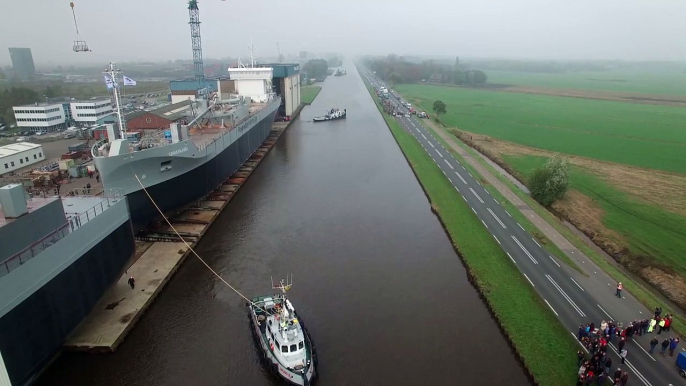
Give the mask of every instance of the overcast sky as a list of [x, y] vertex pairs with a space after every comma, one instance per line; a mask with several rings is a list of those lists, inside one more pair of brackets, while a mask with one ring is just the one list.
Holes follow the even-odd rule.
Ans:
[[[249, 0], [200, 0], [204, 57], [247, 56], [247, 47], [252, 37], [258, 56], [275, 55], [277, 40], [284, 54], [296, 54], [300, 51], [336, 51], [352, 54], [360, 53], [432, 55], [553, 59], [686, 60], [686, 0], [505, 0], [471, 1], [439, 0]], [[76, 35], [68, 0], [28, 0], [14, 1], [2, 0], [3, 17], [0, 23], [0, 65], [10, 64], [8, 47], [31, 47], [36, 64], [180, 59], [192, 58], [186, 0], [76, 0], [76, 12], [82, 39], [86, 40], [93, 53], [73, 53], [71, 47]]]

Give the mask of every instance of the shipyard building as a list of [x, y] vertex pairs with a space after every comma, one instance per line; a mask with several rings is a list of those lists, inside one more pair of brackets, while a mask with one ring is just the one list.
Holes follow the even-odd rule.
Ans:
[[[270, 81], [274, 92], [283, 98], [277, 116], [291, 116], [300, 104], [300, 71], [298, 64], [261, 64], [256, 67], [250, 67], [228, 68], [229, 76], [224, 76], [205, 79], [204, 87], [211, 92], [217, 93], [220, 99], [227, 100], [233, 95], [239, 94], [247, 96], [254, 95], [261, 95], [271, 90], [260, 90], [264, 85], [263, 79]], [[197, 79], [182, 79], [170, 81], [171, 99], [172, 104], [195, 99], [198, 87]]]
[[35, 163], [45, 160], [42, 145], [25, 142], [20, 142], [14, 144], [6, 145], [0, 147], [0, 174], [8, 173]]
[[14, 106], [13, 110], [17, 125], [20, 129], [29, 131], [33, 133], [47, 133], [66, 129], [67, 125], [88, 126], [116, 122], [116, 117], [114, 113], [109, 99], [101, 99], [99, 100], [78, 101], [45, 103], [37, 103], [18, 106]]

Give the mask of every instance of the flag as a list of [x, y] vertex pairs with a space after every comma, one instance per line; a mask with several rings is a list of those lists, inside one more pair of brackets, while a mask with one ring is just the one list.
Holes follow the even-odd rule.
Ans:
[[138, 83], [136, 81], [126, 76], [123, 76], [123, 82], [125, 86], [134, 86]]
[[104, 80], [108, 90], [113, 88], [114, 87], [114, 83], [110, 77], [106, 75], [104, 75]]

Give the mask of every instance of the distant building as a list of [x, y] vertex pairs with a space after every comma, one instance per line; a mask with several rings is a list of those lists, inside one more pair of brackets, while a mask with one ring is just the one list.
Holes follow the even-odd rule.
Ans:
[[45, 160], [42, 147], [42, 145], [24, 142], [7, 145], [0, 147], [0, 174], [8, 173], [32, 164]]
[[185, 100], [180, 102], [149, 111], [141, 111], [135, 112], [126, 116], [126, 127], [129, 132], [136, 131], [136, 132], [155, 131], [169, 128], [170, 124], [190, 115], [190, 104]]
[[101, 99], [99, 100], [77, 101], [70, 102], [71, 118], [76, 124], [83, 126], [90, 126], [98, 124], [111, 123], [117, 122], [117, 119], [112, 107], [110, 99]]
[[282, 103], [279, 111], [279, 115], [288, 116], [292, 116], [295, 111], [301, 103], [300, 89], [301, 85], [300, 70], [299, 64], [287, 64], [277, 63], [275, 64], [268, 64], [260, 65], [260, 67], [271, 67], [273, 71], [272, 85], [276, 94], [282, 97]]
[[66, 122], [64, 110], [62, 103], [36, 103], [32, 104], [12, 107], [17, 126], [22, 129], [26, 129], [34, 133], [41, 132], [50, 132], [65, 129], [65, 121]]
[[9, 51], [13, 66], [13, 69], [15, 73], [21, 80], [25, 81], [33, 79], [35, 76], [36, 72], [31, 50], [30, 48], [22, 48], [10, 47]]

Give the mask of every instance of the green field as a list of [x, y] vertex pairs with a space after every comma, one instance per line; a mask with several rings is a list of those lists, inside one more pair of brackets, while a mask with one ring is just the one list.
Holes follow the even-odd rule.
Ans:
[[[669, 269], [673, 269], [682, 276], [686, 276], [686, 259], [683, 259], [683, 252], [686, 248], [686, 218], [666, 211], [658, 207], [644, 203], [630, 197], [625, 193], [613, 187], [596, 177], [577, 167], [572, 167], [570, 174], [570, 188], [577, 190], [591, 198], [605, 211], [603, 222], [606, 227], [619, 233], [626, 241], [632, 255], [641, 260], [628, 263], [641, 266], [652, 265], [658, 263]], [[505, 162], [518, 172], [520, 176], [526, 179], [532, 169], [542, 166], [548, 158], [535, 156], [504, 156]]]
[[[472, 212], [432, 160], [415, 139], [401, 128], [396, 121], [386, 114], [382, 113], [398, 143], [407, 158], [456, 247], [495, 314], [528, 369], [539, 385], [557, 385], [572, 384], [577, 370], [573, 358], [577, 347], [569, 334], [524, 278]], [[532, 339], [531, 331], [536, 331], [536, 338]], [[380, 111], [379, 100], [374, 96]]]
[[318, 94], [321, 90], [321, 86], [302, 86], [301, 89], [301, 102], [308, 105], [312, 103]]
[[674, 95], [686, 95], [686, 72], [658, 73], [623, 71], [574, 72], [570, 73], [535, 73], [488, 70], [488, 83], [503, 84], [586, 90]]
[[686, 174], [686, 108], [536, 95], [425, 85], [402, 84], [396, 87], [398, 92], [430, 113], [433, 101], [442, 100], [447, 104], [447, 112], [440, 120], [449, 126], [455, 126], [466, 131], [487, 135], [527, 146], [614, 162]]

